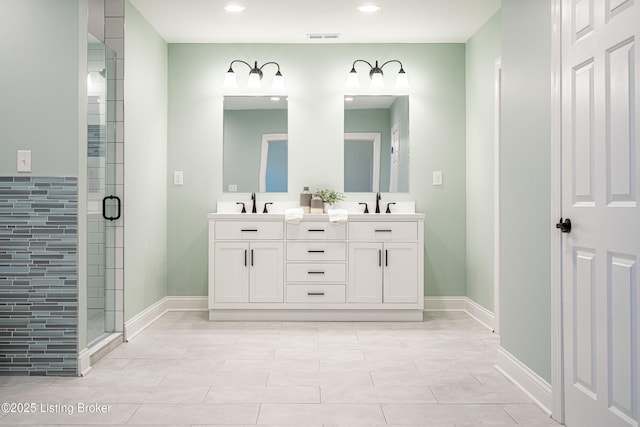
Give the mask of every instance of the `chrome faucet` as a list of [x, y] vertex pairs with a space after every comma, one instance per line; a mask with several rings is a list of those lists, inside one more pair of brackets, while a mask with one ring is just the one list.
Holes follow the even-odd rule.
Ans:
[[255, 192], [253, 192], [251, 193], [252, 207], [252, 213], [257, 213], [256, 204], [256, 196]]
[[380, 207], [379, 203], [381, 199], [381, 197], [380, 192], [377, 192], [376, 195], [376, 204], [375, 213], [380, 213]]

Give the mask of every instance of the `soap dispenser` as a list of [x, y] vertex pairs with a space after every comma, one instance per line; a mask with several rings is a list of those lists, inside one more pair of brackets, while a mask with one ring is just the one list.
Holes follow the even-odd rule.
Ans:
[[324, 209], [324, 203], [321, 197], [317, 195], [314, 195], [311, 200], [311, 206], [310, 213], [323, 213]]
[[310, 213], [311, 205], [311, 201], [312, 195], [310, 191], [309, 192], [309, 187], [305, 186], [303, 190], [300, 194], [300, 198], [299, 205], [303, 210], [304, 213]]

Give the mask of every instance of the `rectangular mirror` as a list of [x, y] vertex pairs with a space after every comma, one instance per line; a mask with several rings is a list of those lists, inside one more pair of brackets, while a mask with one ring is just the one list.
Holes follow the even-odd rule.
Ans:
[[381, 96], [345, 96], [344, 109], [344, 192], [409, 192], [409, 96], [401, 96], [383, 95]]
[[286, 96], [228, 96], [224, 98], [223, 141], [223, 192], [288, 192], [288, 114]]

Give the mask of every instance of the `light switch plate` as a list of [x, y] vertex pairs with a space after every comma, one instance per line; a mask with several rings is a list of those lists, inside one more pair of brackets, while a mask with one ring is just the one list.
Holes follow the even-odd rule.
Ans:
[[229, 192], [237, 192], [237, 185], [233, 184], [229, 184], [228, 189]]
[[31, 150], [17, 150], [17, 172], [31, 172], [32, 168], [31, 167]]
[[174, 171], [174, 185], [183, 185], [184, 182], [183, 177], [183, 171]]
[[433, 185], [436, 186], [442, 186], [443, 184], [443, 175], [442, 171], [433, 171]]

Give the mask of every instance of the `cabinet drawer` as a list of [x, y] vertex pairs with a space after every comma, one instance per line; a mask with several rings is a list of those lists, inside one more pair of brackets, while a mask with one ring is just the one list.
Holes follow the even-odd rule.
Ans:
[[346, 243], [330, 242], [287, 242], [287, 260], [292, 261], [346, 261]]
[[286, 290], [286, 303], [343, 303], [346, 301], [345, 294], [345, 285], [287, 285]]
[[342, 240], [346, 239], [346, 223], [334, 223], [314, 221], [303, 221], [297, 224], [291, 223], [286, 223], [286, 229], [287, 239], [292, 240]]
[[352, 241], [413, 241], [417, 240], [417, 222], [353, 222], [349, 224], [349, 239]]
[[337, 264], [308, 263], [300, 264], [287, 263], [287, 282], [346, 282], [346, 267], [345, 263]]
[[275, 240], [283, 239], [283, 222], [241, 221], [215, 221], [215, 238], [219, 240], [264, 240], [268, 239]]

